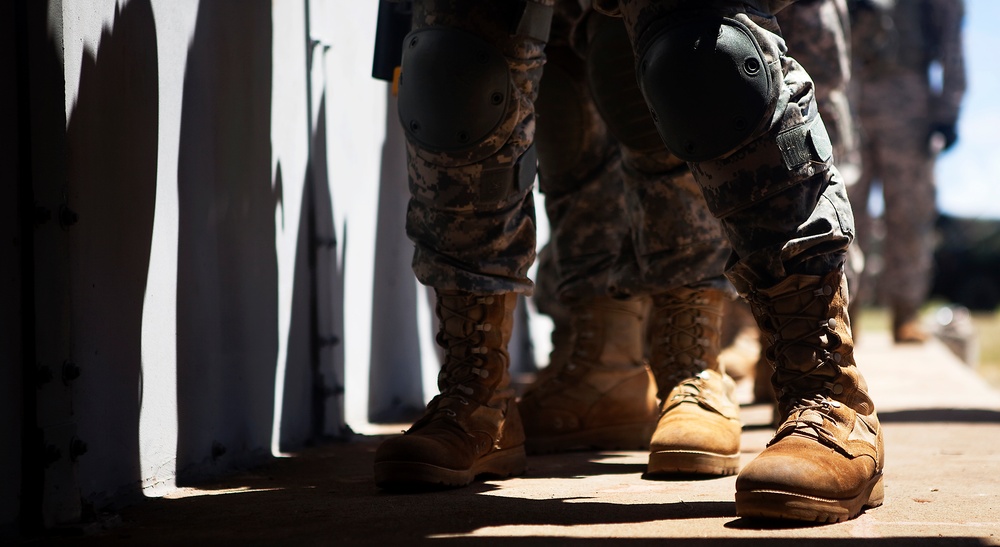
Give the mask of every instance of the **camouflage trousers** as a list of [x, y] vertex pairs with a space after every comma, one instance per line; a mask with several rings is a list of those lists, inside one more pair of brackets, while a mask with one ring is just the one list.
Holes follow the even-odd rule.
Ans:
[[[661, 292], [675, 287], [704, 282], [723, 283], [721, 276], [730, 251], [720, 222], [712, 215], [687, 165], [664, 147], [645, 105], [634, 74], [632, 49], [621, 20], [586, 10], [570, 11], [563, 2], [557, 11], [547, 52], [548, 59], [536, 104], [539, 178], [551, 231], [548, 249], [540, 261], [535, 296], [541, 307], [555, 299], [568, 303], [607, 293], [620, 297]], [[606, 74], [610, 86], [594, 80]], [[618, 109], [609, 119], [605, 118], [609, 109]]]
[[850, 20], [846, 0], [814, 0], [806, 2], [798, 2], [778, 13], [776, 17], [790, 53], [808, 72], [816, 87], [816, 99], [819, 110], [831, 138], [834, 160], [849, 187], [860, 177], [861, 163], [860, 138], [851, 101], [851, 59], [849, 41]]
[[929, 149], [928, 132], [930, 117], [926, 107], [930, 94], [925, 75], [913, 74], [908, 77], [898, 74], [884, 80], [862, 82], [863, 102], [859, 113], [863, 134], [863, 175], [851, 192], [858, 215], [858, 241], [866, 254], [872, 250], [872, 223], [867, 206], [872, 184], [881, 182], [884, 200], [885, 237], [882, 246], [882, 268], [878, 285], [881, 298], [901, 316], [914, 316], [926, 298], [932, 281], [934, 233], [934, 226], [937, 215], [935, 182], [933, 174], [935, 157]]
[[[700, 1], [622, 0], [619, 7], [632, 45], [679, 11], [729, 17], [747, 26], [761, 47], [775, 90], [765, 123], [736, 150], [720, 158], [688, 164], [689, 175], [680, 161], [663, 153], [663, 147], [616, 146], [611, 136], [594, 147], [611, 151], [571, 163], [590, 177], [572, 176], [572, 188], [561, 188], [554, 164], [542, 161], [546, 208], [560, 231], [576, 209], [604, 215], [612, 208], [626, 212], [630, 236], [623, 236], [621, 220], [599, 219], [591, 226], [585, 219], [571, 220], [563, 248], [555, 237], [560, 291], [593, 290], [596, 271], [606, 271], [608, 284], [627, 293], [672, 276], [680, 284], [712, 274], [694, 263], [720, 263], [720, 254], [728, 254], [727, 275], [741, 293], [773, 285], [793, 273], [820, 274], [842, 267], [853, 232], [853, 218], [840, 175], [832, 165], [829, 140], [815, 106], [814, 87], [806, 72], [787, 55], [773, 15], [748, 11], [744, 2], [714, 1], [710, 10]], [[411, 138], [407, 149], [411, 196], [406, 228], [415, 245], [414, 270], [420, 281], [438, 288], [484, 292], [531, 292], [532, 284], [525, 274], [535, 255], [534, 212], [530, 189], [512, 181], [500, 199], [482, 200], [482, 174], [513, 165], [530, 152], [543, 125], [534, 110], [545, 60], [545, 41], [510, 34], [509, 6], [517, 2], [457, 0], [428, 0], [414, 2], [414, 28], [442, 25], [475, 34], [504, 52], [517, 102], [491, 137], [465, 150], [444, 153], [427, 150]], [[712, 225], [711, 216], [719, 219], [731, 252], [720, 243], [700, 256], [689, 252]], [[610, 263], [607, 248], [615, 248], [617, 239], [635, 258], [630, 276], [627, 264]], [[792, 151], [782, 145], [797, 138], [809, 145]], [[621, 195], [605, 202], [601, 192], [614, 192], [620, 187]], [[623, 173], [618, 187], [608, 173]], [[554, 175], [546, 181], [546, 164]], [[545, 155], [542, 136], [538, 153]], [[580, 251], [600, 247], [600, 253]], [[679, 255], [680, 260], [657, 260]], [[704, 202], [692, 198], [701, 192]], [[558, 45], [549, 53], [556, 58]], [[566, 138], [578, 137], [567, 130]]]

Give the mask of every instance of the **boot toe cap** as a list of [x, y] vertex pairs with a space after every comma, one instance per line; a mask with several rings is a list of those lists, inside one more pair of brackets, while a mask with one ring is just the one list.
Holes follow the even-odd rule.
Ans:
[[771, 446], [746, 466], [737, 479], [736, 488], [738, 492], [761, 490], [784, 492], [827, 499], [853, 498], [864, 488], [875, 474], [875, 465], [870, 458], [863, 456], [851, 458], [812, 439], [798, 438], [787, 438]]

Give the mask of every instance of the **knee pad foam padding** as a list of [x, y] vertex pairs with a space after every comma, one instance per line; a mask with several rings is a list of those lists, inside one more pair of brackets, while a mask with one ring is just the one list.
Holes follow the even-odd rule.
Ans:
[[512, 87], [507, 62], [498, 48], [471, 33], [447, 27], [425, 27], [409, 33], [404, 40], [398, 107], [400, 118], [408, 137], [421, 146], [436, 152], [460, 151], [474, 147], [492, 134], [503, 121], [512, 102]]
[[769, 109], [772, 98], [776, 94], [762, 50], [751, 32], [739, 21], [718, 17], [685, 20], [659, 30], [642, 53], [638, 66], [640, 87], [653, 115], [658, 131], [671, 152], [689, 162], [703, 161], [720, 157], [736, 149], [756, 131]]

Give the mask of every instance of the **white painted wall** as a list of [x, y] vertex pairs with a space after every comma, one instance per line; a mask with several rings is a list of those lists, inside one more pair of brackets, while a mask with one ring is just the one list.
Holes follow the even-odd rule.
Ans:
[[[74, 464], [82, 498], [99, 506], [128, 500], [130, 495], [162, 496], [182, 483], [294, 449], [315, 435], [316, 410], [311, 401], [317, 381], [330, 395], [322, 402], [323, 435], [368, 430], [371, 349], [392, 349], [404, 327], [413, 343], [400, 360], [421, 399], [432, 397], [437, 366], [426, 288], [418, 287], [408, 267], [412, 249], [401, 226], [406, 197], [404, 159], [398, 133], [389, 154], [393, 181], [380, 197], [381, 156], [387, 128], [396, 122], [386, 83], [370, 78], [378, 3], [328, 0], [66, 0], [50, 22], [50, 37], [62, 37], [67, 157], [50, 159], [66, 165], [65, 195], [81, 220], [69, 230], [69, 337], [72, 356], [83, 373], [68, 389], [73, 429], [89, 448]], [[315, 211], [316, 238], [337, 242], [316, 250], [316, 284], [310, 284], [307, 210]], [[373, 300], [401, 320], [399, 328], [373, 324]], [[313, 371], [312, 323], [321, 337], [336, 336], [340, 342], [317, 349], [319, 371]], [[0, 526], [16, 516], [16, 496], [0, 498]], [[1, 476], [13, 476], [21, 448], [3, 453]], [[0, 356], [19, 361], [16, 345], [3, 337]], [[4, 264], [4, 289], [15, 286], [17, 271]], [[377, 251], [375, 237], [380, 221], [389, 237]], [[390, 255], [379, 275], [374, 271], [376, 252]], [[407, 304], [389, 294], [388, 283], [404, 290]], [[0, 301], [10, 303], [14, 293], [2, 292]], [[17, 324], [17, 311], [2, 318]], [[17, 232], [12, 219], [3, 232]], [[378, 219], [380, 199], [387, 218]], [[4, 434], [21, 440], [16, 428]]]
[[[202, 0], [96, 0], [64, 3], [62, 16], [66, 114], [71, 132], [68, 158], [70, 201], [79, 205], [81, 222], [72, 232], [74, 346], [83, 374], [74, 395], [75, 419], [89, 450], [78, 461], [83, 497], [102, 502], [138, 485], [149, 496], [172, 490], [179, 472], [194, 478], [266, 453], [277, 455], [311, 437], [310, 299], [320, 298], [320, 335], [337, 335], [343, 346], [322, 350], [321, 373], [331, 391], [346, 387], [347, 413], [344, 417], [344, 397], [332, 396], [325, 414], [328, 434], [338, 434], [343, 423], [365, 425], [365, 404], [370, 346], [372, 285], [380, 152], [385, 130], [385, 84], [369, 78], [377, 4], [287, 0], [269, 2], [270, 35], [248, 36], [262, 14], [243, 9], [261, 4]], [[109, 165], [119, 179], [129, 174], [113, 167], [130, 154], [128, 142], [104, 140], [97, 132], [110, 130], [125, 136], [140, 135], [156, 145], [150, 156], [149, 176], [139, 196], [149, 203], [147, 214], [134, 217], [111, 197], [97, 203], [90, 195], [109, 190], [91, 176]], [[303, 211], [311, 145], [318, 191], [319, 227], [328, 226], [337, 243], [316, 294], [310, 292]], [[260, 106], [260, 93], [268, 96], [269, 188], [260, 188], [259, 172], [240, 163], [255, 163], [261, 150], [253, 120], [243, 123], [239, 108]], [[106, 236], [117, 218], [147, 225], [137, 247], [124, 247]], [[121, 276], [140, 293], [125, 295], [102, 257], [138, 255]], [[104, 314], [125, 309], [135, 312], [136, 340], [116, 339], [114, 318]], [[270, 89], [258, 86], [261, 43], [270, 49]], [[107, 102], [108, 97], [154, 113], [150, 120], [138, 120]], [[262, 197], [274, 194], [273, 230], [262, 225]], [[314, 58], [307, 60], [307, 8]], [[154, 60], [148, 72], [134, 66], [138, 59]], [[256, 237], [273, 232], [269, 250]], [[111, 215], [105, 226], [93, 221]], [[125, 234], [137, 227], [117, 226]]]

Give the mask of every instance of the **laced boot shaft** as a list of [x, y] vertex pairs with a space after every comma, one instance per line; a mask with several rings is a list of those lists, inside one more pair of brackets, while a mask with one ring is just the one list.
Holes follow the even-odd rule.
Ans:
[[513, 305], [516, 295], [502, 295], [470, 296], [460, 293], [448, 293], [443, 291], [438, 293], [438, 304], [436, 314], [440, 322], [440, 329], [435, 340], [445, 351], [445, 359], [438, 376], [438, 386], [441, 398], [455, 398], [461, 401], [468, 399], [482, 405], [492, 406], [509, 398], [509, 355], [507, 349], [513, 326]]
[[683, 287], [653, 296], [653, 309], [650, 322], [651, 367], [656, 379], [661, 405], [661, 414], [650, 444], [650, 457], [647, 471], [651, 474], [686, 473], [729, 475], [738, 471], [740, 434], [739, 407], [735, 399], [735, 383], [725, 373], [719, 361], [722, 316], [726, 295], [720, 290], [704, 287]]
[[516, 294], [482, 295], [447, 291], [438, 291], [436, 311], [441, 326], [435, 341], [445, 350], [445, 359], [438, 377], [439, 394], [432, 399], [423, 415], [404, 435], [387, 440], [377, 450], [375, 460], [376, 484], [387, 488], [421, 484], [466, 485], [479, 475], [507, 476], [523, 472], [525, 461], [523, 429], [514, 399], [514, 392], [510, 385], [508, 343], [511, 335]]
[[864, 506], [876, 506], [882, 503], [882, 476], [884, 453], [881, 429], [864, 380], [855, 365], [850, 323], [846, 309], [848, 298], [846, 280], [839, 269], [824, 276], [791, 276], [772, 288], [754, 292], [748, 297], [759, 325], [767, 339], [767, 360], [775, 367], [771, 379], [777, 397], [780, 422], [776, 435], [761, 454], [743, 470], [737, 482], [737, 512], [740, 516], [796, 519], [819, 522], [837, 522], [856, 516]]
[[683, 287], [654, 296], [650, 327], [651, 364], [659, 388], [658, 397], [664, 400], [671, 390], [684, 380], [693, 377], [706, 370], [721, 372], [719, 359], [722, 317], [725, 295], [717, 289]]
[[752, 294], [749, 299], [767, 343], [766, 356], [774, 371], [771, 378], [782, 420], [787, 419], [798, 407], [813, 401], [835, 400], [845, 404], [861, 414], [874, 416], [874, 406], [867, 394], [867, 387], [856, 369], [853, 352], [854, 347], [849, 317], [846, 312], [847, 298], [846, 279], [837, 271], [823, 278], [812, 276], [794, 276], [774, 288]]
[[571, 306], [571, 345], [562, 363], [555, 363], [541, 373], [535, 383], [528, 387], [518, 405], [524, 419], [528, 450], [534, 452], [546, 452], [590, 448], [605, 449], [643, 447], [647, 444], [656, 418], [656, 407], [654, 382], [644, 362], [642, 333], [644, 302], [640, 300], [617, 300], [606, 297], [597, 297]]

